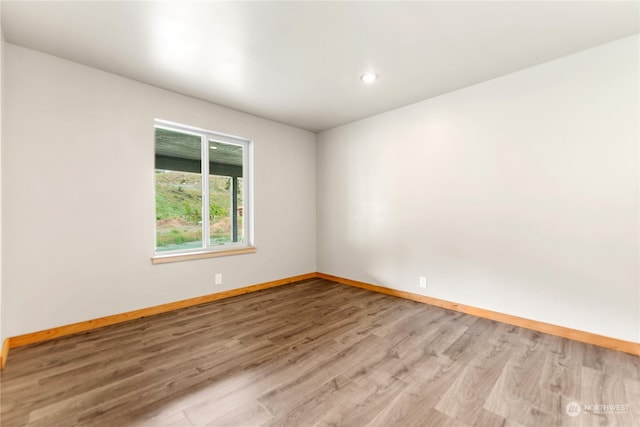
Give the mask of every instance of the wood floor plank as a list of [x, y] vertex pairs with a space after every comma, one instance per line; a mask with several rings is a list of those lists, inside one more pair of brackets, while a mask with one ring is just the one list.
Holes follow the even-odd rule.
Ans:
[[634, 404], [632, 402], [640, 402], [640, 382], [633, 379], [624, 378], [623, 381], [624, 381], [625, 393], [628, 400], [630, 404], [629, 409], [633, 417], [633, 425], [640, 425], [640, 405]]
[[261, 396], [257, 399], [271, 412], [275, 414], [288, 410], [290, 406], [299, 404], [308, 398], [309, 393], [319, 388], [330, 379], [338, 376], [348, 370], [358, 370], [361, 363], [370, 355], [378, 355], [384, 351], [385, 341], [373, 335], [369, 335], [362, 340], [337, 354], [331, 359], [314, 369], [310, 370]]
[[513, 327], [499, 323], [492, 329], [492, 333], [485, 337], [485, 344], [477, 350], [476, 355], [466, 365], [464, 370], [458, 377], [435, 407], [439, 411], [466, 424], [473, 425], [480, 416], [488, 417], [483, 411], [486, 400], [501, 374], [510, 356], [511, 346], [509, 342], [504, 339], [506, 334], [509, 334]]
[[341, 395], [337, 404], [332, 404], [325, 408], [325, 414], [321, 420], [321, 424], [351, 426], [363, 426], [368, 425], [376, 418], [377, 414], [383, 411], [393, 401], [394, 397], [407, 388], [408, 383], [379, 371], [370, 371], [367, 375], [349, 383]]
[[169, 416], [165, 416], [156, 418], [149, 420], [138, 421], [134, 419], [128, 420], [127, 425], [131, 427], [195, 427], [186, 416], [183, 412], [176, 412]]
[[[3, 427], [26, 426], [155, 426], [159, 427], [228, 426], [475, 426], [567, 426], [602, 425], [639, 426], [640, 414], [640, 358], [476, 317], [323, 280], [309, 280], [89, 331], [11, 350], [6, 368], [0, 374], [0, 422]], [[616, 413], [593, 411], [593, 404], [628, 405]], [[584, 410], [574, 418], [567, 414], [566, 405], [576, 401]]]
[[[625, 426], [634, 425], [636, 421], [633, 414], [638, 410], [625, 407], [634, 402], [637, 406], [638, 401], [631, 402], [631, 396], [628, 396], [624, 380], [619, 376], [606, 373], [602, 370], [598, 370], [583, 366], [582, 375], [583, 391], [582, 389], [583, 410], [579, 417], [583, 420], [587, 420], [584, 424], [590, 425]], [[600, 366], [590, 365], [596, 367], [602, 367]]]
[[[514, 348], [508, 361], [485, 403], [484, 408], [507, 419], [520, 423], [534, 422], [538, 425], [553, 425], [555, 421], [554, 413], [559, 397], [558, 393], [547, 389], [540, 380], [548, 355], [542, 337], [539, 333], [531, 331], [523, 331], [526, 336], [527, 340], [517, 340], [514, 344]], [[534, 406], [531, 402], [535, 402]]]
[[445, 394], [465, 367], [463, 363], [458, 363], [446, 356], [440, 354], [427, 357], [428, 363], [424, 364], [406, 389], [401, 393], [373, 420], [372, 425], [382, 427], [400, 425], [423, 425], [430, 412]]
[[[210, 409], [212, 405], [217, 405], [234, 408], [241, 405], [247, 405], [256, 400], [256, 397], [272, 390], [283, 386], [291, 378], [299, 377], [330, 359], [339, 352], [344, 350], [345, 346], [337, 342], [319, 341], [311, 341], [294, 347], [286, 357], [279, 358], [259, 368], [246, 371], [247, 375], [237, 375], [233, 377], [235, 387], [228, 386], [224, 389], [217, 385], [209, 388], [208, 400], [200, 398], [198, 403], [189, 407], [185, 411], [196, 424], [206, 424], [212, 422], [213, 417]], [[244, 382], [238, 382], [239, 378], [244, 379]]]

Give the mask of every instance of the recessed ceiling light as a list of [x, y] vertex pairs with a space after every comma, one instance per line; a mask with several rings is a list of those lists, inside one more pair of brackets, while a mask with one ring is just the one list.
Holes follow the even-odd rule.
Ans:
[[210, 146], [210, 149], [215, 150], [219, 148], [215, 146]]
[[368, 84], [372, 83], [378, 79], [378, 75], [374, 73], [370, 72], [368, 72], [361, 75], [360, 78], [363, 82]]

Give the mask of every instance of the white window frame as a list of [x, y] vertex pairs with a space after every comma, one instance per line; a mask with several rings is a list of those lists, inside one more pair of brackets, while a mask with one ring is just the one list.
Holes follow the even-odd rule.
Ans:
[[[155, 209], [155, 177], [154, 181], [154, 232], [153, 247], [154, 255], [152, 259], [153, 263], [161, 263], [176, 261], [201, 258], [212, 256], [221, 256], [255, 252], [253, 237], [253, 141], [249, 139], [159, 119], [154, 119], [154, 136], [157, 128], [189, 134], [201, 137], [201, 178], [202, 204], [201, 208], [202, 214], [202, 244], [201, 248], [182, 249], [170, 251], [157, 251], [157, 237]], [[243, 147], [242, 183], [243, 203], [243, 220], [242, 229], [243, 241], [212, 245], [210, 244], [209, 203], [209, 157], [210, 153], [209, 144], [210, 140]]]

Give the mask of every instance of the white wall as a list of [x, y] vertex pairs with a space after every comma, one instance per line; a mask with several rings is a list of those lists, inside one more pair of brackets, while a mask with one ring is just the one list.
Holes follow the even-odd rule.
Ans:
[[418, 276], [427, 275], [429, 288], [421, 293], [438, 298], [623, 339], [640, 342], [639, 239], [639, 36], [633, 36], [477, 85], [321, 133], [318, 138], [318, 269], [322, 272], [420, 294]]
[[2, 252], [3, 242], [2, 232], [3, 226], [2, 214], [3, 210], [2, 181], [2, 153], [3, 149], [2, 134], [2, 125], [4, 118], [2, 114], [3, 94], [3, 65], [4, 47], [5, 43], [1, 23], [1, 6], [0, 9], [0, 348], [4, 341], [5, 335], [3, 331], [4, 326], [2, 305], [3, 306], [2, 300], [3, 288], [3, 271], [2, 264], [3, 256]]
[[[311, 133], [182, 96], [9, 44], [5, 45], [2, 123], [2, 214], [3, 228], [1, 333], [5, 337], [308, 272], [318, 271], [419, 293], [418, 275], [428, 275], [426, 295], [633, 341], [640, 341], [638, 118], [638, 40], [635, 36], [320, 134], [317, 149], [317, 231], [316, 226], [316, 144]], [[157, 117], [254, 139], [256, 167], [256, 254], [153, 266], [149, 261], [153, 248], [153, 120]], [[224, 273], [224, 286], [213, 286], [214, 273]], [[318, 262], [316, 269], [316, 232], [318, 237]]]
[[[186, 97], [7, 43], [5, 47], [4, 174], [4, 233], [5, 255], [4, 296], [5, 336], [13, 336], [52, 327], [315, 271], [315, 199], [315, 134]], [[160, 118], [255, 140], [255, 254], [152, 266], [154, 227], [154, 153], [153, 118]], [[214, 273], [223, 273], [223, 286], [214, 286]]]

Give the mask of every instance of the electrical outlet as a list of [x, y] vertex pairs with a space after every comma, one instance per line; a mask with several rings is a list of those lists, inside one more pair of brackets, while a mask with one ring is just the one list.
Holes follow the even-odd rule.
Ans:
[[218, 285], [222, 284], [222, 274], [219, 273], [215, 275], [215, 284]]
[[427, 277], [425, 276], [420, 276], [419, 281], [419, 287], [422, 288], [426, 289], [427, 287]]

